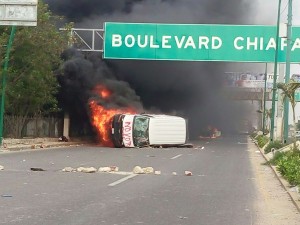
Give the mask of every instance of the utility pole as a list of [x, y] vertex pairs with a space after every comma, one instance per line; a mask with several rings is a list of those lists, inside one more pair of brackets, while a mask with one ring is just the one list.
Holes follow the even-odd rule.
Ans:
[[262, 130], [264, 135], [266, 132], [265, 128], [266, 126], [266, 94], [267, 78], [267, 73], [268, 65], [266, 62], [265, 68], [264, 81], [264, 85], [263, 100], [263, 128]]
[[276, 40], [276, 46], [274, 64], [274, 71], [273, 82], [272, 95], [272, 99], [271, 118], [271, 124], [270, 137], [270, 141], [273, 142], [274, 140], [274, 128], [275, 110], [275, 106], [277, 87], [277, 73], [278, 55], [279, 37], [279, 25], [280, 21], [281, 5], [281, 0], [278, 0], [278, 8], [277, 21]]
[[[286, 65], [285, 82], [286, 84], [289, 82], [290, 78], [290, 63], [291, 45], [291, 39], [292, 33], [291, 35], [292, 19], [292, 0], [289, 0], [288, 5], [288, 14], [287, 33], [287, 41], [286, 60]], [[284, 104], [284, 143], [287, 143], [289, 130], [289, 123], [288, 125], [289, 119], [289, 101], [286, 97], [285, 99]]]

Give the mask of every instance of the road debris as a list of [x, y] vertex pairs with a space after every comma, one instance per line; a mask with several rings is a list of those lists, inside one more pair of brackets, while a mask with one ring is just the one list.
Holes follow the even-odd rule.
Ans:
[[143, 169], [139, 166], [135, 166], [133, 170], [133, 173], [136, 174], [144, 174], [145, 173]]
[[78, 173], [79, 172], [88, 173], [94, 173], [98, 170], [96, 168], [92, 167], [81, 167], [77, 168]]
[[0, 165], [0, 171], [3, 170], [4, 170], [4, 166]]
[[47, 171], [41, 168], [30, 168], [31, 171]]
[[63, 136], [59, 137], [58, 141], [63, 142], [68, 142], [69, 141], [67, 137]]
[[111, 166], [109, 167], [111, 170], [111, 172], [118, 172], [119, 171], [119, 167], [115, 166]]
[[157, 175], [161, 175], [161, 171], [154, 171], [154, 174]]
[[1, 197], [13, 197], [13, 196], [8, 194], [5, 194], [1, 195]]
[[188, 217], [183, 216], [179, 216], [179, 219], [187, 219]]
[[111, 172], [111, 168], [109, 167], [100, 167], [98, 170], [98, 172]]
[[65, 168], [61, 170], [64, 172], [76, 172], [76, 169], [71, 167], [65, 167]]
[[144, 173], [149, 174], [150, 174], [154, 173], [154, 168], [152, 167], [144, 167], [146, 168], [142, 168], [144, 172]]
[[172, 175], [177, 175], [177, 173], [176, 172], [172, 172]]
[[185, 175], [188, 176], [192, 176], [192, 172], [190, 171], [185, 171]]

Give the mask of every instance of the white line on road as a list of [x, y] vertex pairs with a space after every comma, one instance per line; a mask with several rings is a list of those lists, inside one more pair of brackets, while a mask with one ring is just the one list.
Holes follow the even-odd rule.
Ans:
[[136, 176], [138, 175], [136, 174], [132, 174], [130, 175], [125, 177], [114, 182], [109, 184], [108, 186], [115, 186], [123, 182]]
[[175, 159], [181, 157], [182, 155], [183, 154], [178, 154], [180, 155], [177, 155], [171, 158], [171, 159]]

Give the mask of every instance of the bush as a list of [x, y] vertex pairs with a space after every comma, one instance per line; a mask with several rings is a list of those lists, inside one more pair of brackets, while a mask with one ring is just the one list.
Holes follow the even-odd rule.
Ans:
[[276, 164], [277, 166], [278, 161], [282, 159], [281, 158], [285, 156], [286, 153], [284, 152], [276, 151], [272, 159], [267, 162], [266, 164], [270, 164], [275, 166]]
[[264, 152], [266, 154], [272, 151], [270, 150], [273, 148], [276, 150], [281, 148], [285, 146], [285, 144], [283, 144], [279, 141], [277, 140], [273, 142], [271, 142], [265, 147]]
[[300, 185], [300, 151], [290, 151], [285, 153], [276, 161], [278, 171], [279, 171], [284, 178], [286, 178], [291, 185]]
[[265, 146], [269, 140], [270, 139], [266, 136], [262, 135], [258, 135], [256, 138], [257, 142], [258, 142], [258, 146], [261, 148]]

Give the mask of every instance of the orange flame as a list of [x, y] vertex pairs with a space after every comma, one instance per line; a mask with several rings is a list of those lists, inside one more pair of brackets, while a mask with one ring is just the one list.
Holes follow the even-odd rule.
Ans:
[[[95, 128], [101, 143], [106, 146], [112, 147], [113, 145], [110, 134], [111, 134], [112, 126], [111, 128], [112, 119], [115, 114], [120, 114], [122, 113], [131, 114], [135, 113], [135, 110], [128, 107], [129, 108], [115, 109], [106, 109], [106, 108], [102, 106], [97, 104], [96, 102], [92, 100], [89, 104], [91, 111], [91, 120], [92, 124]], [[110, 95], [111, 97], [112, 92], [101, 85], [100, 85], [95, 88], [95, 92], [107, 100], [109, 100]]]
[[99, 85], [94, 89], [94, 92], [100, 95], [103, 99], [107, 99], [111, 96], [112, 92], [104, 87], [105, 86]]

